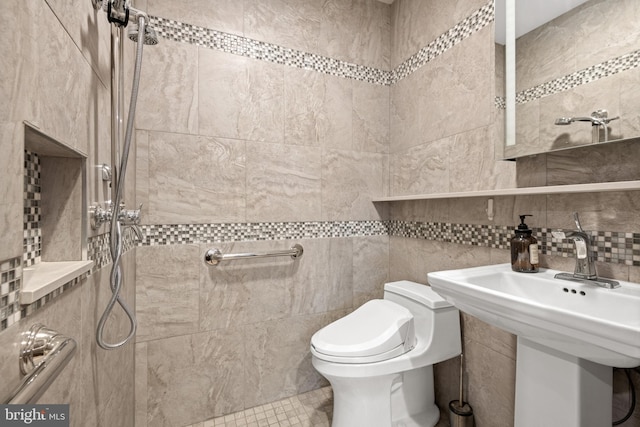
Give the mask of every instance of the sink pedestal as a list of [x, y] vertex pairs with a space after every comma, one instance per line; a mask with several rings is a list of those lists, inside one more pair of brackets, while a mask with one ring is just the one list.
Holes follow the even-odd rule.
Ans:
[[559, 351], [525, 338], [518, 336], [517, 345], [515, 427], [547, 427], [552, 426], [575, 427], [595, 427], [610, 426], [612, 422], [612, 385], [613, 371], [611, 367], [585, 360]]

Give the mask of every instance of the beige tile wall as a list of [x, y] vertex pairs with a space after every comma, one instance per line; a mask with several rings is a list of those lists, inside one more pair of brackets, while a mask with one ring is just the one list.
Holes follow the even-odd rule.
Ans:
[[[377, 209], [369, 200], [389, 193], [389, 87], [277, 64], [163, 39], [157, 48], [146, 49], [142, 80], [138, 125], [137, 170], [138, 197], [148, 208], [142, 221], [148, 224], [203, 224], [220, 223], [376, 220], [385, 219], [387, 209]], [[201, 260], [205, 250], [216, 245], [224, 252], [247, 252], [286, 249], [295, 242], [286, 240], [149, 246], [137, 248], [137, 311], [140, 323], [136, 348], [136, 426], [186, 425], [298, 394], [328, 384], [312, 367], [308, 348], [311, 334], [370, 298], [380, 297], [388, 275], [388, 236], [300, 239], [305, 254], [295, 262], [286, 258], [231, 262], [211, 268]], [[275, 1], [221, 2], [217, 13], [202, 5], [203, 13], [194, 13], [195, 2], [150, 2], [148, 13], [359, 64], [388, 69], [389, 53], [390, 7], [379, 2], [354, 0], [319, 2], [311, 0], [301, 2]]]
[[[94, 11], [91, 2], [35, 1], [10, 0], [2, 3], [2, 16], [5, 22], [0, 29], [0, 95], [3, 101], [0, 106], [0, 244], [0, 260], [22, 255], [24, 121], [29, 122], [43, 133], [64, 144], [87, 155], [88, 195], [90, 202], [103, 201], [108, 198], [107, 189], [100, 177], [97, 165], [110, 162], [110, 105], [109, 26], [103, 13]], [[110, 295], [107, 268], [98, 271], [30, 315], [0, 332], [0, 368], [2, 380], [0, 394], [3, 398], [19, 383], [20, 375], [17, 361], [22, 332], [38, 321], [73, 338], [78, 342], [78, 350], [70, 363], [38, 402], [43, 403], [70, 403], [71, 426], [106, 425], [133, 426], [133, 344], [112, 352], [98, 349], [95, 340], [95, 327]], [[44, 197], [63, 200], [57, 204], [62, 210], [54, 213], [45, 202], [43, 214], [61, 231], [60, 245], [51, 258], [72, 256], [79, 260], [80, 204], [77, 197], [65, 197], [61, 194], [48, 194]], [[133, 304], [135, 275], [135, 257], [133, 252], [125, 256], [124, 272], [125, 278], [124, 299]], [[128, 324], [117, 308], [107, 328], [107, 336], [110, 340], [127, 332]], [[63, 182], [62, 187], [69, 187], [80, 181], [65, 174], [46, 175], [54, 170], [49, 166], [43, 176], [50, 183], [56, 180]], [[73, 247], [65, 242], [64, 235], [73, 235]], [[52, 160], [59, 167], [65, 169], [64, 161]], [[105, 233], [103, 229], [91, 235]], [[134, 185], [128, 185], [130, 194]]]
[[[640, 46], [640, 26], [635, 18], [640, 13], [639, 4], [631, 0], [616, 0], [608, 1], [592, 0], [517, 39], [516, 88], [519, 92], [549, 81], [554, 80], [636, 51]], [[638, 109], [637, 84], [640, 73], [637, 67], [591, 81], [573, 88], [518, 105], [516, 111], [517, 145], [506, 150], [509, 157], [592, 143], [592, 130], [589, 123], [580, 122], [567, 126], [557, 126], [553, 124], [556, 118], [563, 117], [590, 116], [591, 112], [600, 109], [607, 109], [610, 117], [620, 116], [619, 120], [612, 121], [609, 125], [609, 139], [629, 138], [638, 136]], [[601, 129], [600, 140], [604, 140], [604, 133]]]
[[[430, 63], [391, 87], [391, 115], [390, 182], [392, 195], [412, 194], [510, 187], [520, 186], [582, 183], [596, 180], [637, 179], [638, 152], [632, 145], [615, 150], [606, 149], [541, 156], [516, 162], [494, 162], [493, 152], [500, 155], [494, 144], [501, 120], [494, 119], [495, 106], [484, 103], [488, 98], [475, 97], [475, 93], [494, 94], [493, 66], [480, 67], [485, 59], [474, 55], [473, 48], [485, 49], [493, 40], [490, 30], [484, 29], [445, 54], [448, 59], [442, 67]], [[597, 230], [638, 232], [640, 192], [494, 198], [495, 218], [491, 221], [486, 218], [486, 198], [399, 202], [390, 205], [391, 220], [476, 224], [515, 225], [518, 213], [526, 211], [535, 215], [528, 224], [534, 227], [573, 228], [572, 211], [579, 211], [584, 229]], [[515, 392], [515, 337], [464, 314], [463, 331], [466, 356], [465, 391], [474, 410], [476, 425], [512, 427]], [[495, 249], [391, 236], [389, 251], [390, 280], [407, 279], [424, 282], [429, 271], [508, 262], [508, 250]], [[427, 10], [436, 2], [396, 0], [393, 9], [393, 52], [400, 55], [396, 63], [413, 52], [431, 18], [419, 12], [422, 6]], [[441, 408], [457, 397], [458, 361], [449, 361], [436, 365], [436, 402]], [[597, 263], [600, 274], [625, 280], [637, 278], [639, 268], [615, 264]], [[573, 269], [573, 259], [544, 256], [542, 265], [567, 270]], [[615, 395], [615, 418], [622, 418], [628, 397], [621, 391]], [[626, 379], [616, 377], [616, 388], [626, 390]], [[628, 425], [639, 425], [637, 412]], [[455, 77], [443, 70], [457, 70]], [[464, 67], [474, 71], [465, 74]], [[438, 119], [432, 123], [430, 119], [435, 115]], [[474, 58], [471, 64], [465, 61]]]

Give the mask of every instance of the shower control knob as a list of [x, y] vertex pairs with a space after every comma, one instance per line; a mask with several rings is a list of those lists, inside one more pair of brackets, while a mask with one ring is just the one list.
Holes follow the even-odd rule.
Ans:
[[109, 202], [105, 202], [105, 209], [99, 205], [92, 206], [90, 210], [91, 216], [91, 225], [93, 229], [98, 229], [101, 225], [110, 221], [112, 216], [112, 210], [110, 207]]
[[139, 209], [129, 210], [122, 209], [118, 216], [119, 221], [124, 225], [138, 225], [141, 220], [141, 214], [142, 204], [140, 204]]

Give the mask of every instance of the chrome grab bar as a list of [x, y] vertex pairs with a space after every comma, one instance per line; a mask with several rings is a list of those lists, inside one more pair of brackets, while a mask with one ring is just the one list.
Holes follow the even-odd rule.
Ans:
[[223, 254], [218, 248], [213, 248], [206, 251], [204, 259], [207, 264], [215, 266], [221, 262], [224, 261], [252, 258], [279, 257], [280, 256], [291, 256], [292, 260], [302, 256], [303, 252], [303, 248], [300, 244], [296, 244], [288, 250], [270, 252], [254, 253]]
[[41, 324], [33, 324], [29, 331], [23, 333], [20, 355], [20, 370], [25, 376], [21, 382], [11, 393], [7, 399], [2, 404], [27, 404], [34, 403], [47, 389], [68, 363], [75, 353], [77, 346], [76, 341], [72, 338], [59, 334], [55, 331], [47, 328]]

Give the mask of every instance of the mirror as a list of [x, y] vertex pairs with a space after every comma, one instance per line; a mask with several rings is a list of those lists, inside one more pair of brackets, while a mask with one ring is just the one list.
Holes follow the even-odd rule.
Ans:
[[498, 143], [504, 148], [504, 158], [509, 159], [594, 144], [609, 143], [640, 136], [640, 19], [640, 2], [636, 0], [540, 0], [533, 2], [522, 0], [496, 0], [496, 71], [505, 66], [504, 79], [497, 72], [496, 95], [498, 101], [504, 86], [504, 98], [496, 105], [506, 104], [505, 117], [506, 138]]

